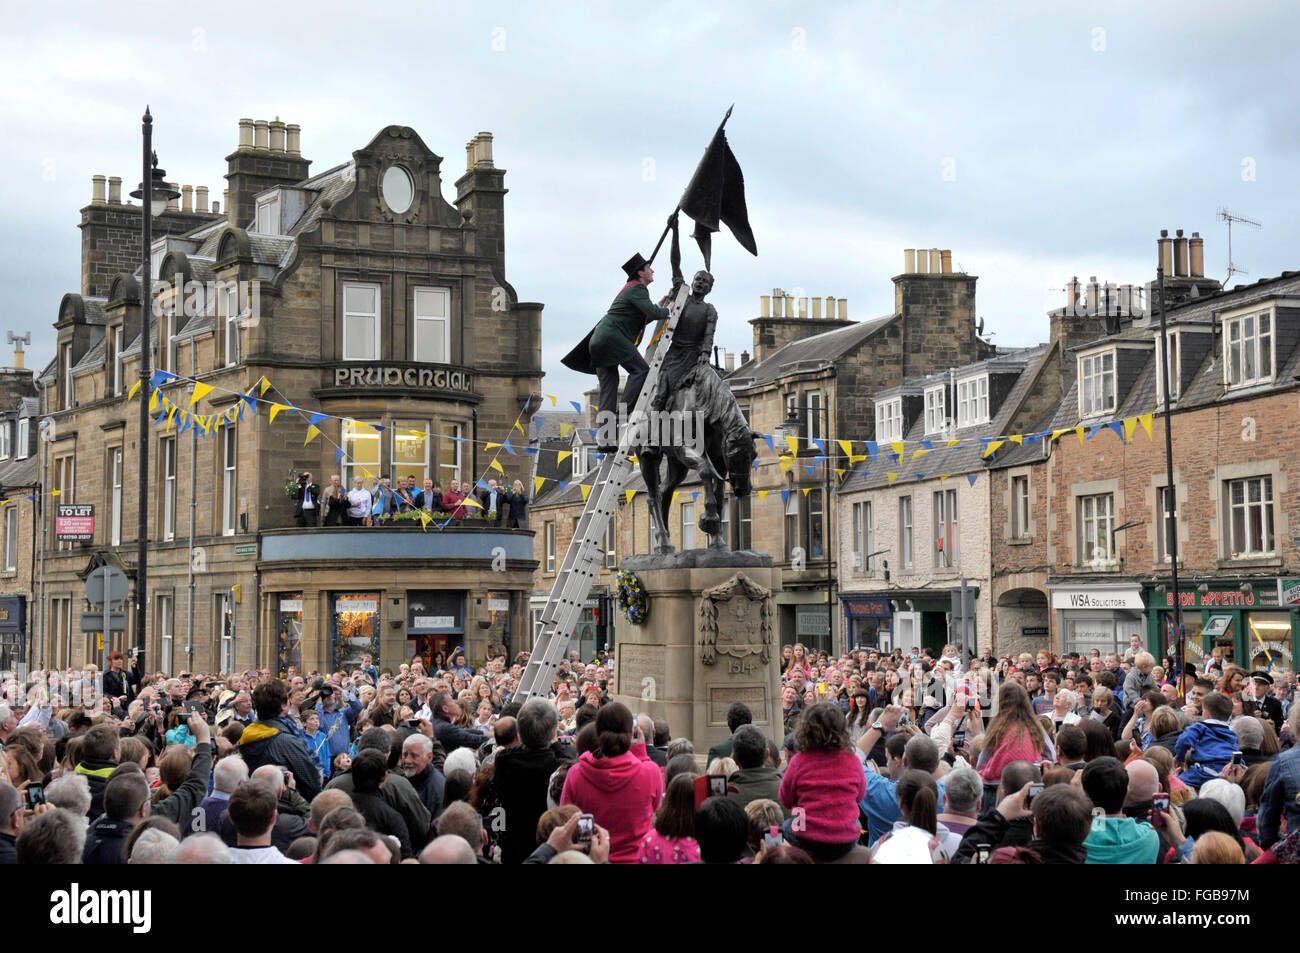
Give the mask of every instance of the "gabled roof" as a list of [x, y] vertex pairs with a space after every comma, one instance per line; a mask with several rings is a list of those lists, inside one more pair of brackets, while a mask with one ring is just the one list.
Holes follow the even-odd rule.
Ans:
[[871, 321], [829, 331], [786, 344], [761, 362], [743, 365], [727, 377], [727, 382], [734, 388], [757, 386], [770, 383], [795, 371], [807, 369], [814, 364], [832, 362], [847, 354], [897, 317], [890, 315]]

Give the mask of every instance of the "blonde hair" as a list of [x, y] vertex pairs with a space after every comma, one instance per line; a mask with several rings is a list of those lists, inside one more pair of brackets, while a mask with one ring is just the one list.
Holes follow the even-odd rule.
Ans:
[[737, 762], [732, 757], [719, 757], [710, 762], [707, 769], [706, 774], [711, 775], [724, 775], [729, 778], [734, 773], [739, 770]]
[[1210, 831], [1204, 833], [1196, 839], [1191, 862], [1195, 864], [1219, 864], [1224, 865], [1245, 864], [1245, 857], [1241, 847], [1234, 838], [1221, 832]]
[[1154, 657], [1151, 653], [1143, 651], [1137, 654], [1134, 659], [1134, 666], [1140, 669], [1146, 668], [1154, 666], [1156, 661]]

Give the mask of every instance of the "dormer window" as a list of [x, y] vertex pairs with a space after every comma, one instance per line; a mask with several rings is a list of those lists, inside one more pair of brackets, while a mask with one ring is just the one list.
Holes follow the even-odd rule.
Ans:
[[280, 209], [280, 197], [278, 193], [276, 195], [258, 201], [254, 231], [261, 234], [272, 235], [279, 235]]
[[30, 417], [23, 417], [18, 420], [17, 435], [17, 443], [15, 457], [18, 459], [26, 459], [30, 454]]
[[946, 385], [941, 385], [928, 388], [924, 391], [925, 422], [924, 431], [926, 435], [942, 433], [946, 428], [947, 423], [946, 410]]
[[1241, 387], [1273, 380], [1275, 373], [1273, 338], [1273, 317], [1271, 311], [1263, 311], [1224, 319], [1224, 343], [1225, 383], [1230, 387]]
[[[1168, 369], [1171, 385], [1169, 395], [1172, 400], [1176, 400], [1180, 396], [1181, 360], [1181, 338], [1177, 332], [1169, 331], [1168, 336], [1169, 346]], [[1165, 398], [1164, 380], [1165, 364], [1163, 357], [1163, 344], [1161, 338], [1156, 337], [1156, 354], [1157, 358], [1156, 373], [1156, 381], [1157, 403], [1162, 405]]]
[[891, 399], [878, 402], [875, 409], [876, 415], [876, 441], [901, 441], [903, 436], [902, 397], [896, 397]]
[[1104, 352], [1082, 356], [1078, 360], [1079, 392], [1079, 414], [1082, 419], [1114, 412], [1116, 403], [1115, 350], [1104, 351]]
[[957, 382], [957, 427], [964, 427], [987, 423], [989, 419], [989, 382], [987, 373]]
[[73, 366], [72, 344], [65, 344], [61, 349], [61, 357], [60, 361], [62, 378], [62, 409], [67, 410], [73, 408], [75, 397], [75, 386], [72, 372]]
[[588, 471], [588, 455], [587, 446], [580, 444], [576, 444], [571, 458], [572, 464], [572, 470], [571, 475], [573, 480], [579, 480]]

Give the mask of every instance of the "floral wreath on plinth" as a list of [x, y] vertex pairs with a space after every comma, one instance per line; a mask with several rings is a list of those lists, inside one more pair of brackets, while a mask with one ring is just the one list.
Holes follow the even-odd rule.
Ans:
[[626, 619], [633, 624], [643, 624], [648, 616], [648, 600], [642, 583], [635, 573], [620, 570], [617, 574], [617, 604]]

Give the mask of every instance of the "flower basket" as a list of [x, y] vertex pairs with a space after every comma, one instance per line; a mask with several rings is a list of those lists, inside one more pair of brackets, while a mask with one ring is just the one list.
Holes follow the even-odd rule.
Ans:
[[648, 600], [643, 584], [635, 573], [620, 570], [617, 574], [617, 604], [627, 621], [637, 625], [644, 624], [648, 615]]

